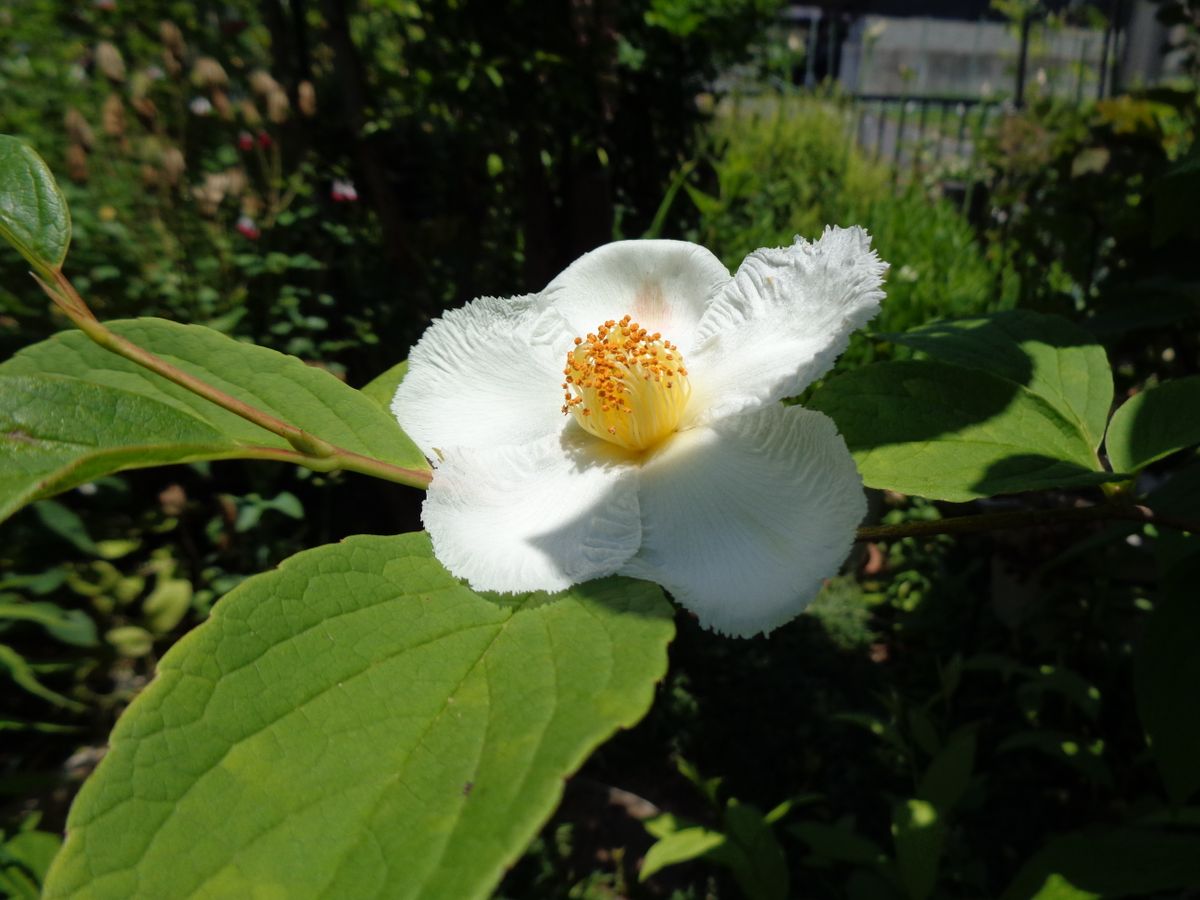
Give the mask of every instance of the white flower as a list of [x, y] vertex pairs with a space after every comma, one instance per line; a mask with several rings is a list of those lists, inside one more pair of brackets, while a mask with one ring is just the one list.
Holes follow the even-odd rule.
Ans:
[[508, 299], [480, 298], [436, 320], [413, 350], [392, 408], [403, 427], [435, 464], [435, 474], [422, 509], [438, 560], [477, 590], [556, 591], [592, 579], [619, 573], [660, 583], [706, 627], [739, 637], [770, 631], [799, 614], [846, 558], [866, 507], [860, 477], [832, 421], [821, 413], [779, 403], [830, 369], [852, 332], [878, 312], [884, 270], [863, 229], [828, 229], [818, 241], [751, 253], [734, 276], [704, 247], [676, 241], [626, 241], [604, 246], [578, 259], [539, 294]]

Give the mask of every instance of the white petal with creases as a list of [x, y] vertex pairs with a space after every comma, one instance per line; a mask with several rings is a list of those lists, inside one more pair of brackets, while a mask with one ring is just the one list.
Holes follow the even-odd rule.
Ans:
[[799, 238], [788, 248], [758, 250], [748, 256], [725, 291], [707, 309], [697, 334], [697, 346], [686, 360], [692, 384], [691, 423], [705, 422], [796, 394], [827, 371], [848, 343], [849, 334], [877, 314], [882, 297], [881, 282], [887, 267], [870, 248], [870, 237], [861, 227], [830, 229], [814, 244]]
[[708, 629], [743, 638], [774, 629], [799, 614], [846, 559], [867, 507], [860, 476], [832, 420], [820, 413], [796, 407], [773, 405], [681, 433], [642, 469], [639, 496], [642, 519], [642, 549], [620, 572], [660, 583]]
[[576, 335], [583, 336], [607, 320], [620, 320], [626, 313], [651, 332], [661, 332], [664, 338], [679, 346], [686, 358], [707, 305], [730, 280], [729, 272], [717, 258], [704, 247], [686, 242], [662, 240], [642, 240], [611, 243], [585, 254], [552, 281], [542, 293], [543, 302], [554, 307], [571, 325]]
[[522, 443], [560, 432], [568, 422], [562, 411], [562, 365], [571, 337], [561, 316], [538, 305], [534, 296], [511, 298], [479, 298], [434, 320], [409, 356], [409, 370], [392, 403], [392, 410], [404, 430], [432, 460], [449, 447], [483, 447]]
[[636, 552], [641, 537], [636, 470], [603, 443], [572, 426], [566, 433], [525, 444], [492, 448], [452, 448], [438, 465], [422, 509], [422, 520], [431, 537], [436, 556], [454, 575], [467, 579], [473, 589], [509, 592], [563, 590], [576, 583], [612, 574]]

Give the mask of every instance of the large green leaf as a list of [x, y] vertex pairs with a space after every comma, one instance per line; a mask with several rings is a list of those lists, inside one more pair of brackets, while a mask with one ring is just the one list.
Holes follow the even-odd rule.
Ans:
[[965, 501], [993, 495], [1055, 487], [1075, 487], [1099, 483], [1113, 477], [1102, 470], [1090, 437], [1071, 419], [1029, 388], [993, 374], [936, 361], [904, 361], [872, 364], [827, 381], [810, 399], [809, 405], [830, 415], [838, 425], [868, 486], [952, 501]]
[[[25, 349], [0, 366], [0, 376], [25, 376], [28, 383], [19, 394], [6, 391], [0, 398], [0, 452], [17, 465], [0, 476], [0, 519], [25, 502], [119, 469], [196, 459], [253, 456], [258, 449], [291, 449], [284, 439], [97, 345], [81, 333], [72, 330]], [[426, 461], [385, 408], [327, 373], [269, 349], [242, 343], [206, 328], [150, 319], [111, 322], [110, 329], [220, 389], [344, 449], [411, 469], [428, 469]], [[42, 429], [34, 431], [14, 420], [15, 415]], [[34, 402], [28, 393], [35, 388], [45, 394]]]
[[[404, 467], [428, 468], [422, 454], [400, 429], [396, 419], [370, 400], [329, 373], [271, 349], [241, 342], [201, 326], [178, 324], [153, 317], [105, 323], [111, 330], [235, 397], [341, 447]], [[288, 443], [234, 414], [98, 346], [80, 332], [70, 330], [24, 350], [0, 366], [0, 374], [57, 373], [142, 394], [198, 416], [229, 438], [286, 449]]]
[[1106, 450], [1115, 472], [1135, 473], [1149, 464], [1187, 447], [1200, 443], [1200, 376], [1191, 376], [1165, 382], [1138, 394], [1126, 401], [1113, 415], [1108, 431]]
[[1100, 446], [1113, 397], [1113, 380], [1105, 352], [1092, 335], [1061, 317], [1019, 310], [998, 313], [986, 318], [936, 322], [904, 333], [884, 335], [887, 339], [920, 350], [933, 358], [966, 368], [985, 371], [1025, 388], [1048, 403], [1079, 430], [1094, 451]]
[[7, 367], [0, 367], [0, 520], [32, 500], [70, 488], [103, 474], [126, 468], [235, 455], [237, 446], [211, 425], [182, 410], [146, 396], [70, 378], [42, 375], [9, 375]]
[[1196, 687], [1200, 682], [1200, 656], [1194, 648], [1200, 635], [1200, 610], [1196, 587], [1200, 580], [1200, 557], [1193, 557], [1172, 570], [1166, 578], [1162, 596], [1142, 636], [1135, 660], [1134, 681], [1138, 711], [1155, 760], [1169, 795], [1174, 803], [1181, 804], [1200, 788], [1200, 723], [1196, 716]]
[[0, 237], [13, 245], [30, 264], [42, 274], [59, 269], [65, 258], [70, 239], [71, 227], [67, 204], [49, 169], [34, 150], [14, 137], [0, 134]]
[[555, 807], [567, 777], [600, 741], [643, 716], [666, 669], [666, 647], [673, 633], [671, 610], [656, 586], [623, 578], [589, 582], [558, 596], [482, 597], [463, 587], [436, 562], [424, 534], [358, 538], [299, 554], [274, 571], [246, 581], [219, 602], [211, 619], [181, 640], [162, 660], [157, 678], [123, 715], [112, 736], [110, 752], [80, 793], [68, 821], [66, 843], [49, 876], [46, 897], [390, 897], [465, 898], [485, 896]]

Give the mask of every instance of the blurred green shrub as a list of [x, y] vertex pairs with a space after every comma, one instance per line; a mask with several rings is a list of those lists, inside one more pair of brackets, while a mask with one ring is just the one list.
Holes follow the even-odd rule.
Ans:
[[[833, 98], [766, 95], [719, 108], [694, 179], [683, 184], [698, 213], [693, 239], [715, 249], [730, 266], [758, 247], [787, 245], [796, 234], [812, 239], [828, 224], [861, 224], [869, 230], [881, 257], [893, 263], [887, 279], [888, 299], [872, 328], [881, 332], [901, 331], [936, 318], [959, 317], [1007, 308], [1014, 300], [1003, 266], [989, 260], [969, 220], [950, 202], [929, 194], [921, 185], [896, 185], [887, 166], [870, 160], [852, 142], [848, 104]], [[856, 343], [850, 359], [872, 351]]]

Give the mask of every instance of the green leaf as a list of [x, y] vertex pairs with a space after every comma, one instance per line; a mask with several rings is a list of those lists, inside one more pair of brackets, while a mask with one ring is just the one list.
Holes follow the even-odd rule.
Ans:
[[917, 791], [918, 798], [929, 802], [943, 815], [957, 805], [969, 785], [974, 765], [976, 742], [974, 732], [967, 730], [955, 734], [933, 759], [921, 779]]
[[88, 533], [87, 527], [80, 516], [62, 504], [55, 501], [47, 500], [35, 503], [32, 508], [44, 527], [72, 545], [81, 552], [93, 556], [99, 555], [99, 549]]
[[[237, 458], [291, 447], [285, 440], [99, 346], [79, 332], [65, 332], [26, 349], [0, 365], [0, 375], [41, 379], [27, 384], [19, 396], [0, 391], [0, 451], [18, 467], [0, 474], [0, 519], [24, 503], [119, 469], [191, 460]], [[388, 411], [328, 373], [269, 349], [242, 343], [206, 328], [151, 319], [134, 319], [109, 323], [112, 330], [213, 386], [347, 450], [407, 468], [428, 469], [428, 463]], [[46, 433], [41, 436], [20, 423], [27, 418]], [[118, 407], [129, 414], [113, 415]]]
[[638, 880], [645, 881], [663, 868], [703, 857], [711, 850], [725, 843], [726, 835], [700, 827], [691, 827], [667, 834], [650, 847], [645, 856], [640, 870]]
[[1093, 485], [1115, 477], [1102, 470], [1090, 439], [1075, 422], [1027, 387], [989, 373], [935, 361], [903, 361], [872, 364], [827, 381], [806, 404], [827, 414], [837, 423], [867, 485], [949, 501], [966, 501], [1003, 493]]
[[1191, 376], [1161, 383], [1130, 398], [1113, 415], [1108, 431], [1106, 450], [1114, 471], [1133, 474], [1152, 463], [1182, 449], [1200, 443], [1200, 376]]
[[148, 629], [155, 634], [165, 634], [177, 626], [189, 608], [193, 592], [191, 582], [185, 579], [167, 578], [160, 576], [153, 591], [144, 601], [143, 608]]
[[921, 799], [911, 799], [897, 803], [893, 808], [892, 831], [900, 879], [910, 900], [923, 900], [931, 895], [936, 884], [945, 837], [945, 827], [933, 805]]
[[1100, 446], [1113, 397], [1113, 380], [1105, 351], [1090, 333], [1057, 316], [1016, 310], [998, 313], [985, 318], [937, 322], [900, 334], [882, 335], [889, 340], [917, 349], [940, 361], [970, 369], [984, 371], [1028, 389], [1033, 394], [1045, 400], [1077, 428], [1093, 451]]
[[94, 621], [82, 610], [64, 610], [49, 601], [25, 602], [9, 599], [0, 594], [0, 620], [32, 622], [42, 627], [50, 634], [62, 642], [77, 646], [94, 646], [98, 643]]
[[388, 369], [362, 387], [359, 391], [373, 400], [390, 413], [392, 401], [399, 386], [407, 373], [408, 361], [404, 360]]
[[788, 826], [788, 831], [808, 845], [813, 854], [830, 860], [858, 865], [879, 865], [886, 862], [886, 857], [881, 848], [869, 839], [855, 833], [848, 828], [809, 821]]
[[38, 889], [53, 858], [62, 844], [56, 834], [29, 829], [20, 831], [11, 837], [0, 840], [0, 888], [15, 898], [29, 898], [35, 900], [41, 894]]
[[1200, 788], [1200, 721], [1195, 714], [1196, 687], [1200, 682], [1200, 657], [1195, 648], [1200, 632], [1200, 605], [1197, 601], [1196, 586], [1200, 581], [1200, 557], [1193, 557], [1172, 570], [1165, 582], [1162, 596], [1145, 628], [1135, 659], [1134, 684], [1139, 715], [1154, 757], [1172, 803], [1182, 804]]
[[62, 266], [70, 240], [71, 226], [67, 204], [48, 167], [32, 148], [12, 136], [0, 135], [0, 237], [7, 241], [44, 277]]
[[68, 698], [42, 685], [37, 679], [33, 669], [26, 659], [9, 646], [0, 644], [0, 671], [6, 671], [13, 682], [26, 691], [55, 705], [81, 712], [85, 708], [84, 705]]
[[789, 892], [789, 873], [784, 852], [761, 811], [753, 805], [729, 801], [723, 817], [723, 827], [728, 841], [712, 850], [708, 856], [730, 869], [743, 893], [750, 900], [785, 900]]
[[[1028, 900], [1035, 897], [1074, 898], [1079, 895], [1065, 893], [1064, 884], [1080, 891], [1108, 898], [1143, 897], [1200, 885], [1200, 836], [1122, 827], [1118, 828], [1094, 828], [1055, 839], [1026, 863], [1002, 896], [1002, 900]], [[1044, 893], [1055, 887], [1060, 893]]]
[[0, 366], [0, 520], [34, 499], [57, 493], [112, 471], [205, 458], [237, 456], [238, 445], [220, 434], [213, 426], [180, 409], [139, 394], [69, 378], [44, 375], [9, 375], [6, 367]]
[[672, 610], [656, 585], [617, 578], [589, 582], [557, 596], [482, 597], [464, 587], [437, 563], [425, 535], [362, 536], [299, 554], [274, 571], [246, 580], [216, 604], [212, 617], [177, 643], [160, 662], [157, 678], [120, 717], [104, 761], [84, 786], [68, 819], [66, 844], [51, 870], [45, 897], [226, 896], [471, 898], [485, 897], [558, 803], [564, 779], [608, 736], [644, 716], [666, 667], [666, 647], [673, 633]]

